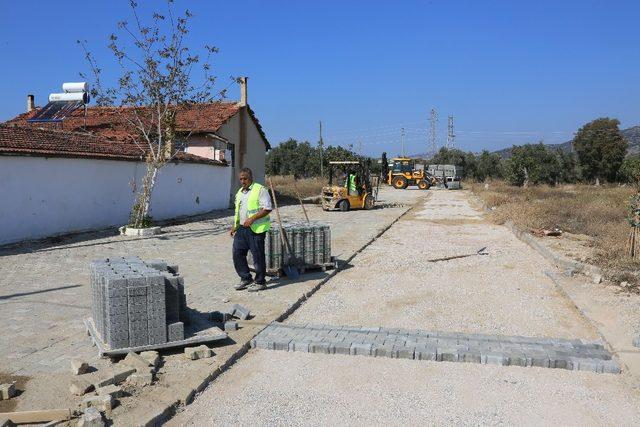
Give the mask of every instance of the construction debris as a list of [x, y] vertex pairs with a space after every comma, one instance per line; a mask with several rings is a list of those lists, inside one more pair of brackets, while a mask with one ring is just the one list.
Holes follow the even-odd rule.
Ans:
[[72, 414], [70, 409], [58, 409], [56, 410], [46, 410], [24, 411], [1, 413], [2, 419], [8, 419], [13, 424], [30, 424], [66, 421], [70, 420]]
[[158, 352], [156, 351], [145, 351], [140, 353], [140, 356], [146, 360], [149, 364], [155, 368], [157, 368], [160, 362], [160, 357]]
[[97, 392], [98, 396], [103, 396], [108, 395], [115, 399], [122, 396], [123, 392], [121, 388], [117, 386], [112, 384], [113, 385], [109, 385], [99, 388], [96, 389], [96, 394]]
[[109, 385], [118, 384], [126, 380], [128, 376], [136, 372], [137, 369], [126, 366], [120, 365], [116, 365], [103, 375], [94, 385], [96, 389]]
[[123, 364], [136, 369], [137, 370], [141, 370], [145, 371], [153, 365], [148, 360], [137, 354], [133, 352], [129, 352], [125, 358], [120, 362]]
[[486, 252], [487, 247], [482, 247], [477, 251], [473, 253], [463, 254], [459, 255], [455, 255], [444, 257], [426, 260], [426, 262], [434, 262], [447, 261], [456, 259], [469, 257], [479, 255], [477, 256], [482, 256], [487, 255], [490, 253]]
[[114, 406], [114, 402], [112, 396], [108, 394], [103, 395], [90, 396], [83, 399], [82, 404], [82, 408], [88, 408], [92, 407], [95, 408], [101, 412], [110, 413]]
[[77, 359], [72, 359], [71, 362], [71, 367], [72, 371], [75, 375], [79, 375], [84, 374], [88, 372], [90, 368], [88, 364], [85, 362], [81, 360]]
[[13, 383], [8, 383], [4, 384], [0, 384], [0, 400], [7, 400], [12, 398], [16, 395], [16, 391], [15, 386]]
[[147, 386], [152, 384], [153, 380], [153, 374], [149, 372], [145, 373], [137, 373], [133, 374], [127, 379], [127, 383], [134, 386], [139, 387]]
[[72, 381], [70, 385], [69, 389], [72, 394], [77, 396], [81, 396], [94, 389], [94, 386], [88, 379], [80, 378]]
[[530, 230], [531, 234], [540, 237], [557, 237], [562, 236], [563, 232], [560, 228], [556, 227], [551, 230], [545, 229], [532, 229]]
[[85, 410], [83, 414], [79, 417], [77, 425], [79, 427], [104, 427], [105, 424], [103, 420], [102, 415], [96, 408], [90, 407]]
[[197, 347], [187, 347], [184, 349], [186, 357], [191, 360], [195, 360], [212, 357], [213, 355], [212, 350], [205, 345], [201, 345]]
[[233, 308], [232, 309], [231, 315], [238, 318], [242, 320], [246, 320], [249, 318], [250, 314], [250, 310], [238, 304], [234, 304]]

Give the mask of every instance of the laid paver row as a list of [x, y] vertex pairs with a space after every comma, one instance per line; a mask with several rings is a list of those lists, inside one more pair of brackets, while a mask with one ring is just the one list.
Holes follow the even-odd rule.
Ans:
[[332, 354], [356, 355], [438, 361], [463, 362], [531, 367], [529, 366], [588, 371], [603, 373], [620, 373], [620, 367], [601, 343], [566, 339], [455, 333], [390, 328], [319, 325], [292, 325], [273, 322], [251, 341], [252, 348]]

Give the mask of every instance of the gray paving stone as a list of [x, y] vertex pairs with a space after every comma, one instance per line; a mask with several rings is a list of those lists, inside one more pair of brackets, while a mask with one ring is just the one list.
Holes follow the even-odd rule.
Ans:
[[365, 355], [367, 356], [371, 355], [372, 349], [372, 344], [356, 343], [352, 343], [350, 351], [351, 356], [352, 355]]
[[366, 355], [380, 357], [490, 364], [584, 370], [599, 372], [620, 373], [618, 362], [610, 360], [611, 355], [597, 343], [589, 343], [578, 340], [561, 340], [545, 337], [493, 336], [481, 334], [469, 334], [413, 330], [393, 328], [334, 326], [317, 324], [309, 325], [286, 325], [275, 323], [266, 328], [253, 343], [253, 347], [332, 354]]

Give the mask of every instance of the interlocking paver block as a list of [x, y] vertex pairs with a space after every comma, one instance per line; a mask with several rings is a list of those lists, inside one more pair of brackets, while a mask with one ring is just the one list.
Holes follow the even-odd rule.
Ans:
[[103, 427], [105, 424], [101, 414], [99, 410], [93, 407], [88, 407], [78, 419], [77, 426], [80, 427]]
[[234, 321], [226, 321], [224, 324], [224, 330], [227, 331], [234, 331], [238, 330], [238, 322]]
[[0, 384], [0, 400], [6, 400], [10, 399], [14, 397], [16, 393], [15, 385], [12, 383], [8, 383], [4, 384]]
[[433, 346], [419, 346], [415, 348], [415, 353], [414, 357], [418, 360], [429, 360], [434, 361], [438, 360], [437, 347]]
[[313, 353], [328, 354], [330, 353], [330, 344], [327, 342], [311, 342], [309, 346], [309, 351]]
[[611, 354], [596, 343], [588, 343], [578, 340], [561, 340], [550, 338], [540, 338], [509, 336], [494, 336], [479, 334], [469, 334], [412, 330], [392, 328], [334, 326], [311, 324], [298, 326], [274, 323], [265, 328], [251, 344], [260, 348], [335, 354], [365, 355], [378, 357], [401, 358], [421, 360], [447, 361], [504, 365], [575, 369], [591, 370], [595, 372], [605, 372], [618, 373], [620, 369], [617, 362], [610, 360]]
[[337, 341], [339, 342], [334, 342], [330, 344], [330, 353], [333, 354], [339, 354], [348, 355], [350, 354], [351, 342], [345, 341]]
[[195, 360], [212, 357], [213, 353], [211, 349], [205, 345], [201, 345], [196, 347], [185, 347], [184, 351], [185, 357], [191, 360]]
[[351, 344], [350, 354], [355, 355], [364, 355], [368, 356], [371, 355], [372, 348], [372, 344], [359, 343], [355, 342]]
[[481, 363], [485, 364], [489, 364], [505, 366], [509, 365], [510, 360], [508, 356], [503, 353], [499, 352], [487, 352], [481, 354]]
[[231, 314], [236, 317], [237, 317], [242, 320], [246, 320], [249, 318], [250, 314], [250, 310], [238, 304], [234, 304], [232, 313]]
[[76, 375], [80, 375], [88, 372], [89, 370], [89, 365], [85, 362], [79, 359], [72, 359], [70, 363], [71, 363], [71, 368], [72, 372]]

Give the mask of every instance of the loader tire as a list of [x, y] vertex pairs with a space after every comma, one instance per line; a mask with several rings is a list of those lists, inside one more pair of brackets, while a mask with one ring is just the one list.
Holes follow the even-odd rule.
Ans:
[[394, 188], [399, 189], [406, 189], [408, 185], [408, 182], [406, 178], [402, 176], [397, 176], [399, 177], [394, 177], [392, 180], [392, 184]]

